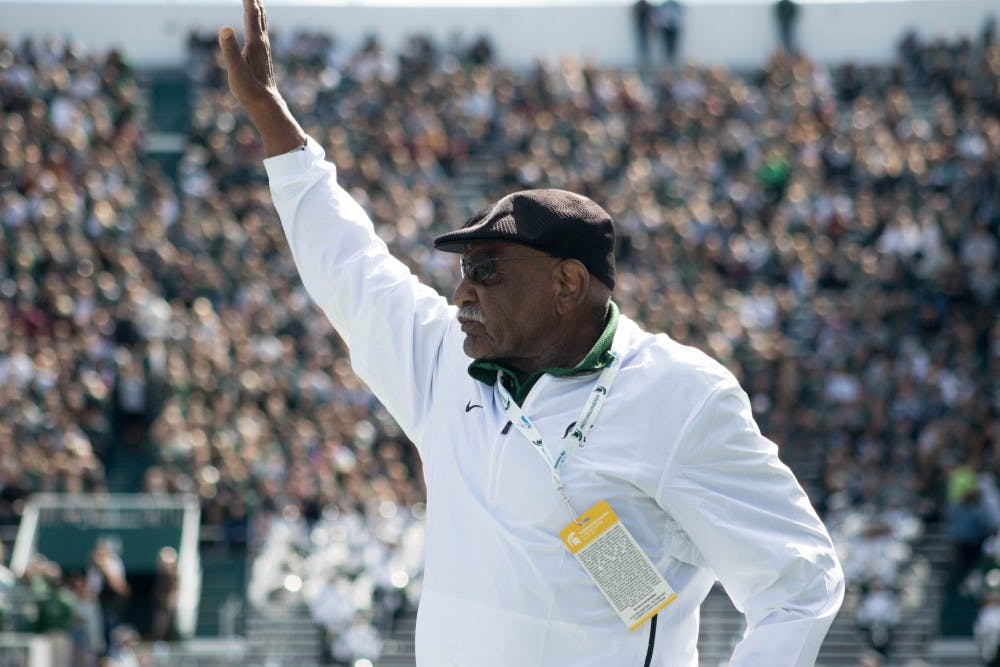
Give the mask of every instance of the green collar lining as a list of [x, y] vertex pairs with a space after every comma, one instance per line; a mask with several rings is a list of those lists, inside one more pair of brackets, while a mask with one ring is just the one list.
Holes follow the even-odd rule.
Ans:
[[548, 368], [537, 371], [521, 383], [512, 371], [494, 362], [488, 361], [473, 361], [468, 368], [468, 372], [471, 377], [490, 386], [496, 383], [498, 371], [502, 374], [504, 385], [510, 392], [515, 402], [520, 406], [533, 386], [542, 375], [547, 374], [557, 377], [564, 377], [602, 370], [612, 362], [611, 347], [618, 323], [619, 310], [615, 302], [610, 302], [608, 321], [604, 330], [592, 348], [580, 363], [571, 368]]

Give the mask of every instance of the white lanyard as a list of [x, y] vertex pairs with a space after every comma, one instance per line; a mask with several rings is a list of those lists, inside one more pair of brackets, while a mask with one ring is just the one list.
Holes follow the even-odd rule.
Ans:
[[544, 444], [542, 435], [538, 429], [514, 401], [502, 382], [502, 372], [498, 372], [497, 387], [502, 399], [502, 406], [510, 421], [534, 447], [550, 469], [555, 486], [575, 517], [577, 513], [573, 508], [565, 492], [560, 475], [560, 470], [574, 453], [582, 446], [588, 432], [600, 411], [620, 367], [620, 360], [617, 354], [611, 353], [612, 361], [600, 374], [594, 387], [590, 393], [568, 439], [568, 443], [554, 462]]

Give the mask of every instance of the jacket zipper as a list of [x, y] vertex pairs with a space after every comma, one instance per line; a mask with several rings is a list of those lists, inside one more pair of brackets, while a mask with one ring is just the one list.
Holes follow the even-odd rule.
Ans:
[[494, 439], [491, 454], [487, 488], [487, 501], [492, 506], [496, 505], [497, 495], [497, 486], [502, 455], [507, 439], [507, 435], [511, 426], [511, 422], [507, 420], [506, 424], [500, 432]]

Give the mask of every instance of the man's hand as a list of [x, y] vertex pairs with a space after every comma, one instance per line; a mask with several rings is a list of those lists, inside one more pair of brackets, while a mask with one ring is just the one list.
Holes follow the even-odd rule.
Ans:
[[275, 80], [273, 64], [268, 34], [266, 13], [260, 0], [244, 0], [244, 22], [245, 44], [241, 52], [235, 32], [231, 27], [224, 27], [219, 33], [219, 40], [227, 71], [230, 90], [246, 109], [272, 102], [280, 97]]
[[290, 151], [305, 144], [305, 135], [289, 111], [277, 88], [268, 34], [266, 14], [261, 0], [243, 0], [245, 40], [244, 48], [240, 50], [235, 32], [231, 27], [224, 27], [219, 32], [219, 41], [227, 72], [230, 90], [246, 111], [261, 135], [267, 157]]

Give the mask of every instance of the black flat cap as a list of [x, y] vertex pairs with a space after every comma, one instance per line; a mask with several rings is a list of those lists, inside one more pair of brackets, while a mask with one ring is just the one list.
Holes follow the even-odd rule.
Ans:
[[588, 198], [571, 192], [555, 189], [537, 189], [522, 191], [505, 196], [492, 206], [481, 211], [468, 220], [460, 229], [436, 237], [434, 247], [445, 252], [462, 253], [470, 242], [486, 240], [505, 241], [527, 245], [557, 257], [580, 260], [590, 273], [613, 289], [615, 280], [614, 242], [615, 235], [613, 222], [609, 214], [600, 206]]

